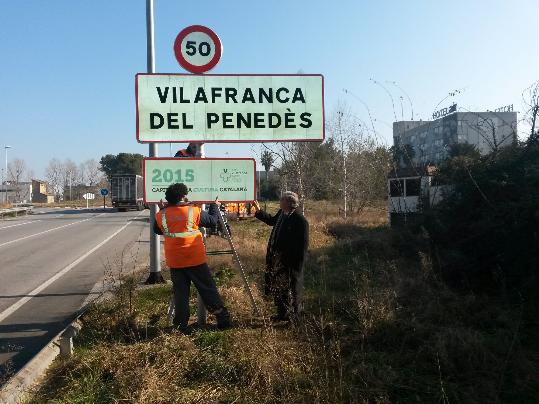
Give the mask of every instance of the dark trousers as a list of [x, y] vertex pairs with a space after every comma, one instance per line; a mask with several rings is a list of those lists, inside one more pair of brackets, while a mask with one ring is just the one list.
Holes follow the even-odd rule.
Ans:
[[302, 308], [303, 276], [303, 269], [297, 270], [284, 267], [281, 267], [276, 270], [275, 268], [268, 269], [266, 273], [266, 293], [272, 295], [277, 311], [277, 315], [281, 318], [287, 318], [291, 315], [297, 315], [301, 312]]
[[207, 264], [206, 263], [201, 265], [187, 268], [171, 268], [170, 271], [173, 285], [175, 312], [175, 316], [173, 322], [174, 326], [186, 327], [188, 323], [190, 315], [189, 302], [191, 281], [194, 284], [203, 301], [209, 313], [216, 314], [218, 322], [222, 318], [229, 315], [220, 296]]

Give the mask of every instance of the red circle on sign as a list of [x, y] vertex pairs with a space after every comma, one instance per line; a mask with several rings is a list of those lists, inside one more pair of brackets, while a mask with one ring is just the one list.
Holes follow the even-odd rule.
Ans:
[[[214, 31], [207, 27], [199, 25], [192, 25], [182, 30], [177, 36], [174, 43], [174, 51], [176, 59], [181, 66], [190, 72], [200, 74], [209, 71], [218, 64], [222, 54], [222, 46], [219, 38]], [[210, 37], [214, 44], [215, 52], [211, 60], [207, 63], [203, 65], [195, 65], [186, 60], [181, 51], [181, 45], [186, 36], [194, 32], [201, 32], [206, 34]]]

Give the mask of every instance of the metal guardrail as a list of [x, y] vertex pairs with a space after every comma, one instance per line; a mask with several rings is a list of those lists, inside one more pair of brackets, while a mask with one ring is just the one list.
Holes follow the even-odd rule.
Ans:
[[28, 212], [32, 210], [32, 207], [15, 207], [17, 208], [12, 208], [0, 209], [0, 218], [3, 219], [7, 215], [14, 215], [16, 218], [20, 213], [28, 214]]

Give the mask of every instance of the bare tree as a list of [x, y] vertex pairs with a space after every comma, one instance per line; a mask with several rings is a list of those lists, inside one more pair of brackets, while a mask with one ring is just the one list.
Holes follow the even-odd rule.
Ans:
[[58, 158], [54, 158], [49, 161], [47, 168], [46, 166], [45, 174], [52, 191], [55, 195], [55, 198], [58, 200], [63, 191], [63, 187], [64, 169], [63, 164]]
[[72, 189], [73, 182], [76, 181], [79, 175], [78, 172], [78, 168], [76, 164], [70, 159], [66, 159], [63, 164], [63, 168], [62, 177], [64, 188], [64, 200], [66, 196], [65, 191], [68, 187], [69, 191], [69, 201], [73, 200]]
[[350, 199], [349, 208], [350, 211], [356, 210], [358, 212], [370, 203], [376, 201], [387, 198], [387, 174], [390, 169], [392, 156], [388, 148], [380, 144], [374, 139], [367, 137], [353, 140], [348, 144], [347, 166], [348, 177], [350, 178], [348, 186], [348, 195]]
[[26, 176], [27, 170], [27, 165], [23, 159], [17, 158], [13, 160], [8, 164], [8, 181], [14, 184], [18, 184], [24, 180]]
[[83, 163], [85, 175], [85, 183], [91, 187], [95, 186], [100, 183], [104, 175], [100, 168], [99, 163], [94, 159], [89, 159]]
[[274, 146], [270, 147], [264, 144], [263, 146], [273, 156], [274, 160], [280, 162], [279, 172], [282, 183], [282, 187], [287, 189], [291, 186], [296, 188], [300, 201], [300, 206], [302, 214], [304, 214], [305, 206], [305, 199], [309, 190], [306, 187], [307, 165], [312, 154], [312, 150], [306, 142], [292, 142], [290, 143], [279, 143]]
[[507, 139], [516, 139], [517, 127], [517, 122], [507, 122], [499, 115], [492, 117], [492, 111], [487, 117], [483, 114], [474, 112], [460, 106], [460, 108], [472, 114], [474, 118], [470, 120], [461, 120], [470, 129], [481, 137], [488, 147], [490, 152], [496, 154], [501, 147], [508, 145]]
[[334, 140], [336, 145], [338, 145], [340, 153], [339, 157], [341, 165], [341, 190], [343, 201], [343, 214], [346, 219], [348, 214], [349, 200], [348, 202], [349, 193], [348, 160], [347, 162], [349, 144], [353, 141], [360, 145], [363, 134], [361, 124], [352, 114], [348, 105], [344, 101], [339, 101], [334, 111], [327, 124], [330, 135]]
[[[24, 193], [21, 184], [22, 182], [26, 181], [29, 173], [28, 167], [23, 159], [16, 158], [9, 163], [8, 168], [8, 180], [15, 188], [15, 195], [16, 201], [20, 201], [22, 198]], [[27, 192], [24, 196], [26, 196]]]
[[529, 146], [539, 141], [539, 81], [536, 81], [526, 89], [523, 91], [522, 96], [524, 106], [526, 110], [524, 119], [530, 128], [530, 133], [527, 140], [527, 145]]
[[80, 185], [86, 185], [87, 183], [87, 175], [85, 163], [84, 162], [78, 164], [77, 173], [76, 183]]

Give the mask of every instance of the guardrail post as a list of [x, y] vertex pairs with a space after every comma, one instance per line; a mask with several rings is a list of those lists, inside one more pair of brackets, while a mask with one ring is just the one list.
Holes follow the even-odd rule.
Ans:
[[63, 357], [68, 357], [72, 355], [73, 351], [73, 338], [77, 335], [81, 328], [80, 323], [75, 322], [69, 326], [62, 334], [59, 341], [60, 355]]
[[73, 351], [73, 338], [71, 337], [66, 336], [62, 335], [60, 339], [60, 355], [63, 357], [68, 357], [72, 355]]

